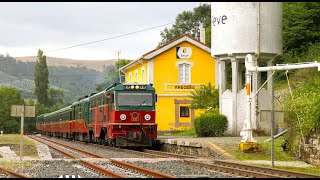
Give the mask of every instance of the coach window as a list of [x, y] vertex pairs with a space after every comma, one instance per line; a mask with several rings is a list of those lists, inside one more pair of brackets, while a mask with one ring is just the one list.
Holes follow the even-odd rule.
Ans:
[[189, 117], [189, 108], [186, 106], [180, 106], [180, 117]]

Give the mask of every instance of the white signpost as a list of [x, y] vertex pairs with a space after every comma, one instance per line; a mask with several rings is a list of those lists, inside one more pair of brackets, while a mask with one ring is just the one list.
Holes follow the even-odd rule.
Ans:
[[24, 117], [35, 117], [35, 106], [16, 105], [12, 105], [11, 108], [11, 116], [14, 117], [21, 117], [21, 130], [20, 149], [20, 162], [22, 162], [23, 146], [23, 133], [24, 121]]

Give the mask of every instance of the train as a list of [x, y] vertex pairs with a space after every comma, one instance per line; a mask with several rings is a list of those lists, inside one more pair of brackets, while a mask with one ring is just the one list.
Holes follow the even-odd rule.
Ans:
[[155, 89], [152, 84], [124, 83], [115, 83], [102, 91], [90, 94], [80, 98], [75, 102], [68, 106], [53, 112], [44, 114], [37, 116], [36, 125], [37, 133], [61, 138], [65, 138], [92, 143], [96, 143], [118, 147], [152, 147], [157, 141], [157, 130], [155, 106], [157, 99], [157, 94], [155, 94]]

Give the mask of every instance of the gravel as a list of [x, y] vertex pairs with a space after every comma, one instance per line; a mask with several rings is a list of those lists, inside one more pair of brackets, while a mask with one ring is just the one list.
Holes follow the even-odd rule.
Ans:
[[[171, 175], [180, 178], [201, 178], [199, 177], [208, 178], [223, 178], [236, 177], [236, 176], [215, 171], [209, 169], [201, 168], [185, 164], [180, 160], [173, 158], [147, 158], [140, 155], [114, 150], [107, 149], [100, 147], [95, 147], [74, 141], [70, 141], [62, 139], [48, 138], [48, 139], [86, 151], [106, 157], [129, 163], [137, 166]], [[79, 175], [80, 177], [97, 178], [105, 178], [105, 176], [91, 170], [81, 165], [78, 161], [72, 160], [68, 160], [61, 159], [57, 160], [54, 158], [62, 158], [62, 156], [54, 151], [50, 150], [53, 160], [51, 161], [45, 160], [32, 162], [32, 168], [28, 168], [20, 172], [39, 178], [58, 177], [64, 175]], [[96, 158], [87, 158], [85, 159], [96, 164], [100, 166], [116, 169], [115, 167], [110, 166], [110, 162]], [[137, 172], [129, 172], [123, 171], [123, 175], [130, 178], [132, 177], [147, 178], [149, 177], [141, 174]]]
[[59, 143], [74, 147], [79, 149], [87, 151], [95, 154], [109, 158], [141, 158], [141, 155], [131, 154], [133, 153], [128, 153], [120, 151], [107, 149], [103, 148], [103, 146], [99, 147], [92, 146], [89, 144], [83, 144], [76, 141], [62, 140], [61, 139], [49, 138], [43, 136], [43, 138], [48, 139], [49, 139], [52, 141], [59, 142]]
[[79, 176], [82, 178], [105, 178], [107, 177], [90, 169], [80, 164], [79, 161], [73, 160], [65, 160], [59, 159], [57, 160], [34, 160], [29, 162], [33, 165], [32, 166], [25, 169], [19, 169], [18, 172], [24, 174], [32, 176], [34, 178], [56, 178], [66, 176], [73, 176], [71, 175]]
[[178, 178], [229, 178], [233, 177], [232, 178], [236, 177], [236, 176], [211, 170], [207, 170], [193, 166], [182, 163], [183, 162], [178, 160], [170, 161], [165, 161], [149, 162], [146, 160], [142, 161], [124, 161], [134, 165], [157, 171], [174, 176]]

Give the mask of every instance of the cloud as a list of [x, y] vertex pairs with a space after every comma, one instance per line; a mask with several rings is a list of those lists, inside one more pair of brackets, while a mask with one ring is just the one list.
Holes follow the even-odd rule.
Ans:
[[[1, 24], [0, 37], [2, 42], [0, 48], [0, 54], [4, 54], [8, 52], [11, 56], [27, 56], [35, 54], [39, 48], [45, 51], [53, 50], [112, 37], [141, 30], [155, 26], [175, 21], [176, 16], [183, 11], [190, 11], [201, 3], [193, 2], [96, 2], [94, 3], [84, 2], [3, 2], [1, 4], [0, 19]], [[50, 56], [81, 59], [112, 59], [116, 57], [113, 52], [121, 49], [123, 58], [135, 59], [145, 53], [154, 49], [161, 40], [160, 33], [165, 27], [158, 28], [134, 34], [85, 46], [53, 52], [46, 56]]]

